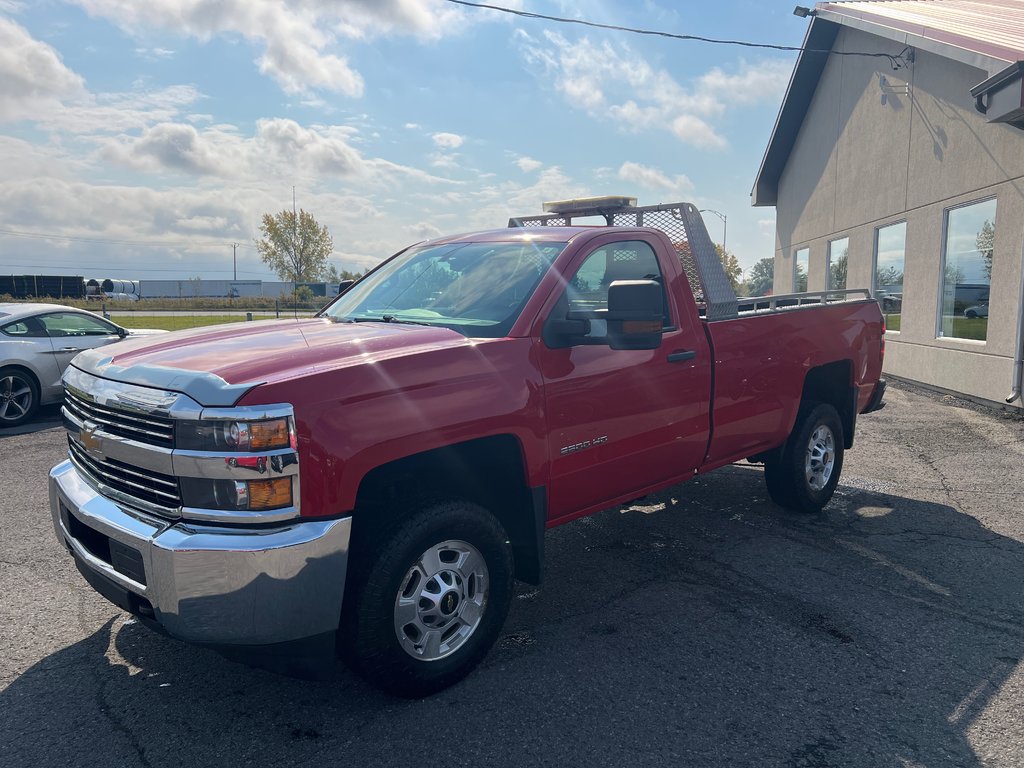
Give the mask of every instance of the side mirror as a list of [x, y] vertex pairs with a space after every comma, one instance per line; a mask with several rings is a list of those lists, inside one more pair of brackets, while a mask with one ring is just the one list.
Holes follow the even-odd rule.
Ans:
[[348, 279], [340, 281], [339, 286], [338, 295], [345, 293], [356, 281], [351, 279]]
[[117, 334], [120, 338], [124, 338], [128, 335], [128, 331], [124, 328], [119, 326], [117, 330]]
[[607, 340], [611, 349], [636, 350], [655, 349], [661, 345], [663, 328], [664, 300], [661, 284], [653, 280], [617, 280], [610, 285], [608, 293], [608, 306], [606, 318], [608, 323]]

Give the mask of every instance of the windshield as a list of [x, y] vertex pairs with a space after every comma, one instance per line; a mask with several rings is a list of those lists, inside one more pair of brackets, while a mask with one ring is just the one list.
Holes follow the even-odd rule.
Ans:
[[324, 315], [340, 322], [359, 322], [372, 321], [416, 323], [450, 328], [471, 337], [495, 338], [506, 335], [543, 275], [567, 244], [519, 242], [458, 243], [412, 248], [400, 254], [361, 281], [325, 310]]

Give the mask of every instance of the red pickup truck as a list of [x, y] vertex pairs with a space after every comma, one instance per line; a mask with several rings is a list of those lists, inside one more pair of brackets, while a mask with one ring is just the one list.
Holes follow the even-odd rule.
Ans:
[[[881, 407], [884, 330], [878, 303], [856, 290], [737, 301], [696, 210], [690, 203], [638, 208], [632, 199], [590, 199], [557, 206], [547, 215], [512, 220], [506, 229], [441, 238], [410, 247], [379, 265], [312, 319], [241, 323], [126, 342], [77, 356], [64, 377], [69, 457], [50, 472], [51, 505], [56, 534], [93, 588], [146, 623], [174, 637], [227, 650], [312, 657], [337, 651], [374, 684], [401, 695], [422, 696], [456, 682], [481, 660], [500, 633], [517, 580], [541, 581], [544, 530], [745, 458], [763, 463], [770, 498], [796, 511], [818, 512], [832, 497], [860, 414]], [[573, 218], [598, 214], [611, 226], [570, 226]]]

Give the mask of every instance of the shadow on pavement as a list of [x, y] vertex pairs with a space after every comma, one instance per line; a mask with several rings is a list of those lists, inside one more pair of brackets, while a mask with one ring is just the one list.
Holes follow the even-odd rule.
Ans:
[[0, 440], [6, 437], [36, 433], [48, 429], [61, 426], [61, 404], [41, 406], [31, 421], [16, 427], [0, 427]]
[[311, 763], [359, 765], [592, 765], [976, 766], [985, 764], [971, 744], [1000, 718], [998, 692], [1019, 664], [1022, 645], [1024, 554], [1020, 542], [996, 535], [952, 507], [844, 486], [824, 516], [806, 519], [782, 512], [765, 501], [760, 470], [737, 466], [550, 532], [544, 586], [520, 589], [505, 633], [482, 667], [465, 682], [430, 699], [409, 703], [378, 694], [341, 667], [323, 682], [290, 679], [230, 662], [215, 654], [170, 640], [122, 618], [32, 666], [0, 695], [0, 764], [11, 766], [78, 765], [295, 765]]

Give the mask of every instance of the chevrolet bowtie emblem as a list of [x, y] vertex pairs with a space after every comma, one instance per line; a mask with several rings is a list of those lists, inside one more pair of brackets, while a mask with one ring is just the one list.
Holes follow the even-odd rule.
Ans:
[[97, 435], [97, 427], [90, 425], [85, 425], [79, 433], [79, 442], [86, 452], [92, 455], [103, 458], [102, 448], [103, 442], [102, 438]]

